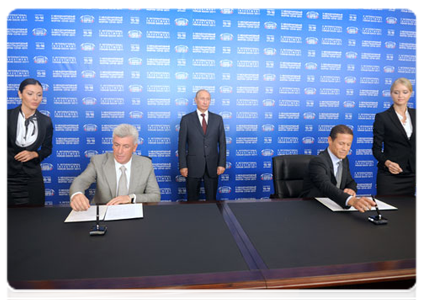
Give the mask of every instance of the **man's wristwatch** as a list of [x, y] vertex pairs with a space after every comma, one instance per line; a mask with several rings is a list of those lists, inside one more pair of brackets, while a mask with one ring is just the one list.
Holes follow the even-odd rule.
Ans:
[[131, 194], [129, 195], [131, 203], [135, 203], [135, 198], [136, 198], [135, 194]]

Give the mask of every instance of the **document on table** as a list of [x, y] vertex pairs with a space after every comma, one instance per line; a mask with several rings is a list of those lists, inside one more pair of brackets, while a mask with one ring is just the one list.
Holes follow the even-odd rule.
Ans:
[[[99, 205], [99, 221], [109, 221], [118, 220], [139, 218], [143, 218], [143, 210], [142, 203], [138, 203], [136, 204], [125, 204], [108, 206], [104, 205]], [[73, 222], [77, 222], [96, 221], [96, 205], [92, 205], [87, 211], [78, 211], [72, 210], [66, 219], [64, 223]]]
[[[65, 223], [70, 222], [76, 222], [95, 221], [96, 219], [96, 205], [92, 205], [88, 210], [84, 211], [78, 211], [72, 210], [68, 216], [65, 221]], [[99, 220], [103, 221], [107, 210], [107, 206], [99, 206]]]
[[[353, 207], [348, 208], [350, 209], [345, 209], [340, 206], [335, 202], [329, 198], [318, 197], [314, 198], [317, 200], [327, 207], [333, 211], [359, 211]], [[377, 199], [375, 199], [376, 202], [378, 206], [379, 210], [397, 210], [397, 208], [384, 202]], [[372, 206], [371, 210], [376, 210], [376, 208]]]
[[105, 221], [118, 220], [126, 219], [143, 218], [143, 208], [142, 203], [138, 203], [136, 204], [128, 204], [108, 206], [107, 212], [105, 216]]

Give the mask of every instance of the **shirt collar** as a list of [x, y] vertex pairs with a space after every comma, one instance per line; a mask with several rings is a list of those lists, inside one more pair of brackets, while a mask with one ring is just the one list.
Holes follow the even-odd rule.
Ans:
[[338, 162], [342, 161], [343, 160], [339, 158], [334, 155], [329, 148], [329, 146], [327, 149], [330, 157], [334, 166], [338, 164]]
[[131, 168], [132, 158], [131, 156], [131, 158], [126, 164], [122, 164], [116, 161], [116, 159], [114, 159], [116, 168], [119, 169], [120, 169], [120, 168], [122, 165], [125, 166], [126, 170], [129, 170]]
[[[201, 118], [201, 114], [203, 114], [203, 112], [201, 112], [201, 111], [197, 109], [197, 113], [199, 117], [200, 116]], [[206, 118], [207, 117], [208, 117], [208, 110], [204, 112]]]
[[19, 111], [20, 112], [20, 116], [24, 118], [25, 119], [27, 119], [28, 118], [36, 115], [36, 111], [32, 114], [28, 116], [25, 116], [25, 115], [22, 110], [21, 108]]
[[[410, 115], [407, 107], [405, 114], [406, 114], [406, 119], [407, 117], [406, 121], [409, 121], [410, 119]], [[400, 120], [402, 121], [403, 117], [402, 115], [395, 111], [395, 112]]]

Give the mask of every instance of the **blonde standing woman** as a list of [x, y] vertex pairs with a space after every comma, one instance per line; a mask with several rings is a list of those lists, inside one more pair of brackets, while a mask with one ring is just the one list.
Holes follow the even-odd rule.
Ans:
[[376, 114], [373, 126], [373, 145], [372, 149], [374, 157], [378, 160], [378, 169], [376, 185], [378, 195], [415, 195], [416, 183], [415, 175], [416, 171], [416, 110], [408, 107], [408, 102], [412, 94], [413, 90], [411, 82], [405, 78], [399, 78], [391, 85], [391, 96], [393, 103], [389, 109], [383, 112]]

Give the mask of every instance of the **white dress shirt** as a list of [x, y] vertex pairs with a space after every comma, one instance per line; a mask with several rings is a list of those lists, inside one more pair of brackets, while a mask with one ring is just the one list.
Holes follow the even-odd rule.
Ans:
[[[330, 150], [328, 147], [328, 152], [332, 162], [334, 173], [335, 177], [338, 169], [339, 163], [343, 159], [340, 159], [333, 154]], [[345, 204], [347, 207], [348, 205], [348, 201], [354, 196], [349, 196], [346, 201]]]
[[397, 115], [406, 132], [408, 138], [410, 138], [412, 134], [413, 130], [413, 128], [409, 112], [408, 113], [408, 108], [406, 111], [406, 119], [405, 123], [402, 122], [403, 118], [400, 114], [396, 112]]
[[[16, 141], [16, 145], [20, 146], [21, 147], [26, 147], [33, 144], [36, 140], [38, 136], [38, 123], [36, 120], [33, 122], [29, 122], [28, 128], [27, 130], [25, 126], [25, 122], [26, 118], [21, 110], [18, 116], [17, 127]], [[26, 134], [26, 139], [25, 137]]]
[[199, 110], [197, 108], [197, 114], [199, 119], [200, 125], [202, 125], [202, 121], [203, 117], [202, 118], [201, 114], [205, 114], [205, 117], [204, 117], [207, 125], [208, 123], [208, 119], [209, 115], [208, 110], [203, 113]]

